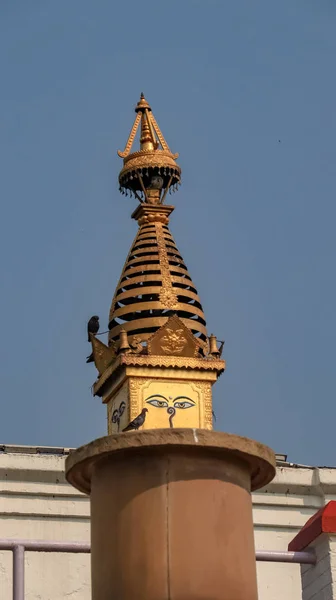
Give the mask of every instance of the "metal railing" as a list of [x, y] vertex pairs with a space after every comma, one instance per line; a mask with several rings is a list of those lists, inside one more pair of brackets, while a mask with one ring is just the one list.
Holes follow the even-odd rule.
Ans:
[[25, 562], [25, 551], [44, 552], [82, 553], [90, 553], [90, 544], [74, 542], [67, 543], [55, 541], [23, 540], [22, 539], [0, 539], [0, 550], [12, 551], [13, 555], [13, 600], [24, 600]]
[[[42, 552], [82, 553], [90, 553], [90, 543], [47, 541], [16, 539], [0, 539], [0, 550], [8, 551], [12, 551], [13, 555], [13, 600], [24, 600], [24, 583], [25, 551]], [[316, 565], [316, 557], [314, 552], [266, 551], [256, 551], [256, 561], [279, 562]]]

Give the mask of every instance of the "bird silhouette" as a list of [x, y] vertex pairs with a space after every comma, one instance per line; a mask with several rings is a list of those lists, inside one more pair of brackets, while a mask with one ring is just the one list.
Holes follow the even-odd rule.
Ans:
[[99, 324], [99, 317], [97, 316], [92, 316], [88, 322], [87, 328], [88, 336], [88, 340], [90, 343], [90, 333], [94, 335], [98, 333], [100, 325]]
[[86, 363], [90, 363], [94, 362], [93, 351], [86, 359]]
[[220, 358], [222, 354], [225, 343], [225, 341], [219, 341], [221, 345], [220, 346], [218, 350], [218, 357]]
[[134, 420], [130, 422], [128, 426], [121, 431], [125, 432], [133, 430], [137, 430], [144, 424], [148, 410], [147, 408], [143, 408], [141, 412]]

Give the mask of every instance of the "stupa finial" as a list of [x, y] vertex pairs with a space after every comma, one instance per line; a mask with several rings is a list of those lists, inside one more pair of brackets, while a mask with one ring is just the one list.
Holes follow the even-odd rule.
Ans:
[[[118, 155], [123, 159], [124, 164], [119, 176], [120, 192], [136, 196], [141, 203], [162, 204], [168, 191], [175, 191], [181, 181], [181, 170], [176, 161], [178, 153], [173, 154], [170, 149], [154, 117], [152, 110], [143, 93], [141, 93], [140, 99], [135, 108], [136, 117], [125, 147], [124, 151], [118, 151]], [[131, 152], [134, 141], [140, 124], [140, 150]]]

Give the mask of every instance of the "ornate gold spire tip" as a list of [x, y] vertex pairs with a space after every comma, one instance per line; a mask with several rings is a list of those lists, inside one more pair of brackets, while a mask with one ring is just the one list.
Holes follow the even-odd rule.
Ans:
[[[179, 153], [172, 153], [154, 117], [152, 110], [143, 93], [141, 93], [140, 99], [135, 108], [136, 117], [125, 147], [124, 151], [118, 151], [118, 155], [123, 159], [123, 167], [119, 175], [120, 192], [124, 194], [134, 196], [142, 203], [155, 204], [163, 204], [168, 191], [176, 191], [181, 181], [181, 170], [176, 161]], [[131, 151], [140, 124], [140, 147], [139, 151]]]

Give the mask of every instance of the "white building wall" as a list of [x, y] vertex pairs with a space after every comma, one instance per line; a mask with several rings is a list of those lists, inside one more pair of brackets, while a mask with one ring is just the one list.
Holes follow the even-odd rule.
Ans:
[[[4, 447], [4, 451], [0, 452], [0, 537], [66, 541], [89, 542], [89, 500], [66, 483], [64, 476], [65, 452], [61, 449], [55, 449], [49, 454], [43, 453], [48, 449], [41, 449], [41, 453], [36, 453], [36, 448]], [[267, 488], [253, 495], [253, 509], [255, 528], [256, 550], [287, 550], [288, 544], [310, 516], [328, 501], [336, 499], [336, 470], [301, 467], [286, 464], [278, 466], [276, 478]], [[90, 555], [36, 553], [26, 552], [26, 600], [90, 600]], [[269, 563], [258, 563], [259, 600], [301, 600], [300, 565]], [[0, 598], [10, 598], [12, 593], [12, 557], [10, 552], [0, 552]]]
[[[88, 542], [90, 530], [89, 523], [89, 500], [66, 483], [64, 476], [64, 455], [29, 454], [19, 453], [2, 453], [0, 457], [0, 537], [32, 539]], [[90, 600], [90, 555], [78, 554], [39, 553], [27, 552], [25, 561], [26, 573], [25, 600], [31, 600]], [[0, 599], [12, 598], [12, 552], [0, 552]]]
[[[255, 530], [255, 544], [257, 550], [287, 550], [288, 545], [309, 518], [330, 500], [336, 500], [336, 469], [302, 467], [295, 465], [286, 464], [282, 466], [278, 465], [276, 477], [267, 487], [253, 495], [253, 510]], [[300, 565], [281, 563], [257, 563], [259, 600], [302, 600]]]
[[315, 566], [305, 565], [301, 565], [302, 587], [302, 600], [332, 600], [335, 598], [336, 578], [336, 546], [335, 535], [325, 534], [321, 534], [309, 547], [309, 549], [314, 549], [316, 554], [317, 561]]

